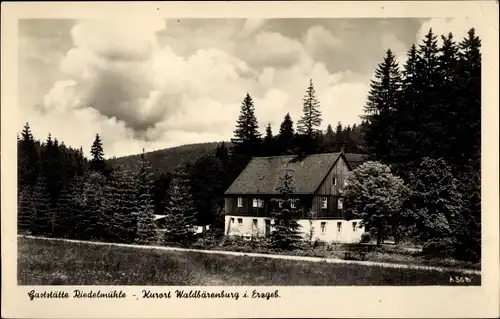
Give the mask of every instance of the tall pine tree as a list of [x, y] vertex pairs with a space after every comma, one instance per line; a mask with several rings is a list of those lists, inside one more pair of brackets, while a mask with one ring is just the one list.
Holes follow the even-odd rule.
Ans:
[[322, 122], [319, 100], [316, 97], [315, 89], [311, 78], [309, 84], [309, 85], [303, 98], [303, 114], [301, 118], [297, 123], [298, 133], [302, 136], [300, 146], [301, 152], [308, 154], [314, 153], [317, 149], [317, 139], [321, 132], [319, 128]]
[[295, 134], [294, 129], [293, 122], [289, 113], [288, 112], [285, 116], [283, 121], [280, 126], [279, 134], [277, 138], [278, 146], [280, 151], [280, 155], [284, 155], [293, 154], [295, 151]]
[[271, 156], [275, 155], [275, 148], [274, 137], [272, 131], [271, 125], [269, 122], [266, 128], [266, 132], [263, 143], [263, 155], [266, 156]]
[[193, 229], [195, 221], [195, 206], [191, 195], [189, 191], [188, 181], [185, 172], [179, 170], [176, 175], [171, 184], [169, 195], [169, 199], [165, 208], [166, 216], [166, 231], [164, 235], [164, 240], [165, 244], [170, 245], [190, 246], [195, 240]]
[[18, 140], [18, 187], [31, 186], [35, 186], [38, 176], [40, 160], [35, 141], [28, 123], [26, 123], [21, 134], [21, 139]]
[[100, 172], [101, 173], [106, 175], [106, 163], [104, 158], [104, 154], [102, 142], [100, 137], [97, 133], [93, 143], [91, 147], [91, 152], [90, 167], [92, 171]]
[[250, 160], [252, 156], [255, 156], [259, 151], [261, 140], [261, 135], [258, 129], [259, 128], [255, 113], [254, 101], [248, 92], [242, 103], [239, 117], [234, 132], [234, 138], [231, 140], [233, 145], [232, 154], [232, 179], [236, 178]]
[[54, 220], [54, 214], [51, 204], [48, 190], [48, 186], [44, 176], [42, 174], [38, 179], [33, 191], [32, 197], [34, 200], [34, 220], [31, 226], [31, 232], [33, 235], [48, 236], [52, 236], [52, 228]]
[[380, 63], [375, 71], [374, 79], [372, 79], [367, 103], [365, 107], [365, 118], [368, 122], [364, 137], [369, 152], [372, 157], [383, 161], [387, 163], [392, 161], [395, 148], [393, 144], [394, 126], [393, 127], [394, 114], [400, 93], [401, 79], [400, 71], [395, 56], [389, 48], [382, 63]]
[[150, 163], [146, 158], [144, 152], [141, 155], [141, 157], [139, 173], [137, 178], [138, 182], [138, 202], [137, 225], [137, 231], [135, 237], [135, 243], [140, 244], [151, 244], [157, 242], [157, 236], [156, 227], [154, 223], [154, 212], [155, 210], [153, 198], [153, 187], [154, 177]]
[[[132, 172], [121, 167], [117, 167], [111, 174], [109, 184], [105, 189], [106, 205], [104, 212], [98, 215], [98, 220], [103, 226], [107, 226], [109, 219], [111, 238], [114, 242], [127, 243], [133, 243], [137, 232], [137, 194], [135, 180], [134, 176]], [[96, 230], [101, 233], [104, 229], [101, 227]]]

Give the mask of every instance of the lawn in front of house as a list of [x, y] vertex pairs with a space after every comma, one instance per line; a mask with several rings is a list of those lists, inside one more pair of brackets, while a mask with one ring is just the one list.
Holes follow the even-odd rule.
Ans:
[[[340, 285], [450, 285], [450, 276], [464, 276], [453, 271], [440, 272], [436, 271], [347, 264], [337, 264], [243, 256], [232, 256], [195, 252], [183, 252], [79, 243], [27, 238], [18, 238], [18, 285], [25, 285], [232, 285], [267, 285], [280, 286], [303, 285], [321, 286]], [[481, 278], [477, 275], [466, 275], [472, 280], [469, 284], [480, 285]]]

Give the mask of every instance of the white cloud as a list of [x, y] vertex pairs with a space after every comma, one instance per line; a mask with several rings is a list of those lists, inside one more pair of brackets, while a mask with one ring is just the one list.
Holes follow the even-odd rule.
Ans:
[[[367, 95], [369, 75], [345, 71], [332, 73], [318, 58], [339, 50], [342, 41], [323, 27], [315, 26], [307, 29], [303, 39], [291, 38], [280, 33], [263, 30], [264, 20], [247, 20], [242, 28], [234, 23], [225, 25], [214, 38], [209, 31], [197, 28], [193, 37], [164, 38], [160, 46], [156, 33], [165, 27], [164, 21], [135, 21], [83, 21], [76, 24], [72, 30], [73, 46], [59, 63], [61, 76], [43, 98], [44, 114], [32, 111], [22, 117], [22, 122], [29, 120], [37, 137], [44, 136], [49, 132], [71, 145], [88, 149], [97, 133], [101, 134], [107, 156], [119, 156], [140, 152], [143, 147], [149, 150], [190, 143], [227, 140], [231, 138], [242, 100], [248, 91], [254, 99], [261, 133], [270, 122], [276, 134], [285, 114], [289, 111], [295, 124], [302, 114], [302, 98], [312, 77], [323, 114], [323, 129], [340, 121], [346, 125], [358, 122]], [[403, 50], [397, 38], [389, 35], [382, 39], [398, 52]], [[231, 37], [239, 33], [237, 44]]]

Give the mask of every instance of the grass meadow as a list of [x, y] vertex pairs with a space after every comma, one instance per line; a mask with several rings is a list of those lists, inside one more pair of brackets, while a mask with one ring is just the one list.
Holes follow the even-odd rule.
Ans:
[[[27, 238], [18, 238], [18, 285], [25, 285], [220, 285], [269, 285], [278, 286], [301, 285], [325, 286], [336, 285], [450, 285], [450, 276], [463, 276], [459, 273], [397, 268], [388, 268], [361, 265], [285, 260], [245, 256], [241, 257], [193, 252], [181, 252], [76, 243]], [[470, 285], [480, 285], [481, 276], [467, 275], [471, 280]]]

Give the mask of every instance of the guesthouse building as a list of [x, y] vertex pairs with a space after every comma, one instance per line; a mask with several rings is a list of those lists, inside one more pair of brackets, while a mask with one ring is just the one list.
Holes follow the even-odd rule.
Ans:
[[[354, 242], [359, 241], [364, 230], [360, 225], [361, 220], [348, 218], [345, 213], [343, 189], [346, 184], [346, 174], [353, 168], [347, 158], [353, 159], [353, 165], [358, 165], [365, 160], [364, 155], [340, 152], [299, 156], [294, 155], [253, 158], [225, 193], [225, 234], [231, 236], [257, 237], [267, 236], [271, 233], [273, 225], [272, 212], [277, 202], [272, 199], [279, 199], [279, 194], [276, 189], [282, 176], [288, 171], [293, 177], [295, 189], [293, 196], [295, 200], [295, 208], [299, 210], [299, 217], [298, 222], [301, 226], [301, 231], [306, 239], [310, 230], [310, 226], [314, 227], [314, 239], [330, 242]], [[314, 218], [310, 218], [310, 211], [314, 211]]]

